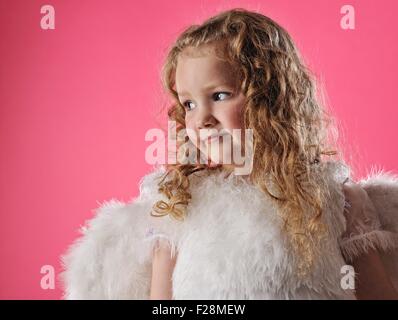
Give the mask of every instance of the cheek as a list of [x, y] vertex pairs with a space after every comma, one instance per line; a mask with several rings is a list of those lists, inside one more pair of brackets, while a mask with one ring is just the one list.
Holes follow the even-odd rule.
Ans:
[[192, 132], [195, 128], [194, 123], [194, 121], [192, 117], [185, 117], [185, 128], [186, 126], [188, 136], [190, 137], [192, 136]]
[[191, 116], [187, 116], [186, 114], [185, 118], [185, 122], [186, 128], [192, 129], [194, 128], [193, 126], [194, 122], [192, 117]]
[[196, 145], [197, 141], [196, 142], [197, 136], [197, 134], [195, 128], [195, 123], [193, 117], [185, 117], [185, 122], [187, 135], [192, 142]]
[[242, 111], [242, 106], [239, 104], [235, 105], [229, 107], [227, 113], [226, 111], [224, 115], [224, 119], [225, 127], [232, 129], [243, 129], [244, 126], [243, 121], [243, 117], [241, 113]]

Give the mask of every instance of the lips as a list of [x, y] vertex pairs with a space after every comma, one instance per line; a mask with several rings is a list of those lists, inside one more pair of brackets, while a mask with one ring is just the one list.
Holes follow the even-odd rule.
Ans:
[[201, 141], [211, 141], [218, 140], [220, 137], [228, 135], [225, 133], [223, 134], [211, 135], [206, 138], [205, 138]]

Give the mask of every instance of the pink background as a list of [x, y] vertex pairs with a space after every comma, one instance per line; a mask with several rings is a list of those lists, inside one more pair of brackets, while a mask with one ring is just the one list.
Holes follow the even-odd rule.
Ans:
[[[42, 265], [52, 265], [58, 274], [60, 270], [59, 257], [78, 234], [77, 230], [84, 220], [90, 218], [98, 203], [113, 197], [127, 201], [138, 194], [138, 181], [151, 167], [144, 159], [145, 148], [150, 144], [143, 139], [146, 131], [165, 122], [157, 113], [164, 102], [159, 79], [160, 66], [168, 45], [188, 24], [197, 23], [222, 10], [239, 7], [260, 11], [276, 20], [290, 32], [312, 68], [324, 81], [328, 102], [345, 131], [346, 149], [351, 156], [359, 177], [373, 166], [396, 172], [398, 155], [397, 142], [397, 110], [395, 100], [398, 70], [397, 17], [398, 1], [320, 1], [316, 0], [220, 1], [157, 0], [135, 1], [50, 1], [0, 0], [0, 137], [1, 149], [0, 172], [0, 201], [2, 206], [0, 220], [0, 299], [60, 299], [61, 291], [58, 282], [54, 290], [43, 290], [40, 286]], [[356, 30], [342, 30], [340, 26], [340, 7], [350, 3], [356, 10]], [[41, 30], [40, 25], [40, 9], [45, 3], [55, 6], [55, 30]]]

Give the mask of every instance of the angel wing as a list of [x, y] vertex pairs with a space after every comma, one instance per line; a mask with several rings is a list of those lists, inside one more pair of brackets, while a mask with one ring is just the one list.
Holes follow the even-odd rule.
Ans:
[[375, 247], [379, 249], [381, 256], [394, 287], [398, 290], [398, 176], [393, 174], [381, 171], [370, 175], [366, 178], [359, 182], [365, 190], [372, 201], [379, 215], [382, 230], [371, 240]]
[[367, 252], [370, 248], [378, 250], [386, 268], [386, 270], [395, 288], [398, 290], [398, 176], [382, 171], [369, 174], [367, 178], [358, 181], [358, 184], [365, 190], [371, 201], [378, 216], [379, 221], [368, 221], [369, 225], [369, 231], [363, 232], [357, 235], [340, 240], [340, 246], [344, 257], [350, 261], [361, 254]]
[[63, 270], [59, 277], [64, 291], [63, 299], [149, 299], [152, 251], [155, 239], [159, 237], [167, 237], [174, 248], [175, 244], [174, 239], [176, 223], [168, 216], [157, 218], [150, 216], [152, 205], [161, 198], [157, 188], [158, 179], [164, 172], [164, 168], [159, 168], [140, 179], [140, 195], [128, 203], [124, 203], [115, 199], [104, 202], [100, 207], [96, 209], [94, 217], [87, 221], [80, 229], [81, 236], [73, 243], [61, 257], [61, 263]]

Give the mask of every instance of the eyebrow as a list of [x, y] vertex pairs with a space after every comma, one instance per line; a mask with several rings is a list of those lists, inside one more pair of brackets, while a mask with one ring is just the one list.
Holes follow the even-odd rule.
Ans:
[[[206, 86], [202, 89], [205, 91], [208, 91], [215, 88], [223, 86], [226, 86], [232, 88], [231, 84], [227, 83], [223, 83], [219, 84], [214, 84]], [[189, 93], [185, 91], [180, 91], [182, 92], [177, 92], [177, 93], [179, 96], [184, 95]]]

